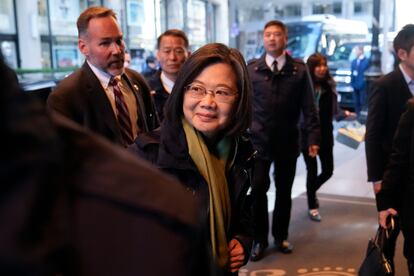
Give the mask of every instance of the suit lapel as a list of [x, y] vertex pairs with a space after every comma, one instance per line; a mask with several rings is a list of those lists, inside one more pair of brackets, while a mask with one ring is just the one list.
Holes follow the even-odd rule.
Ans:
[[126, 69], [123, 75], [123, 78], [126, 82], [128, 85], [130, 89], [134, 94], [137, 102], [138, 122], [138, 126], [141, 131], [148, 132], [149, 128], [145, 119], [147, 117], [145, 117], [147, 113], [145, 109], [145, 106], [144, 101], [141, 95], [140, 88], [138, 84], [132, 81], [127, 72], [127, 70]]
[[93, 72], [90, 68], [88, 64], [85, 62], [82, 68], [85, 78], [84, 80], [86, 89], [85, 93], [89, 103], [90, 111], [94, 114], [95, 118], [99, 118], [103, 123], [114, 135], [119, 140], [121, 136], [116, 118], [114, 112], [105, 92], [100, 82]]

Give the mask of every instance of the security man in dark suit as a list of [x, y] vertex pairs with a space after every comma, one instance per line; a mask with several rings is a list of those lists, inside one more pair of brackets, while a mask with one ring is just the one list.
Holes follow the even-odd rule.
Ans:
[[124, 57], [125, 47], [122, 33], [114, 12], [110, 9], [103, 7], [90, 7], [81, 14], [77, 21], [77, 26], [79, 35], [78, 46], [86, 60], [81, 68], [63, 80], [50, 95], [47, 101], [49, 108], [58, 112], [116, 143], [126, 146], [132, 143], [140, 132], [146, 132], [157, 127], [158, 123], [149, 90], [143, 78], [135, 71], [128, 69], [124, 69]]
[[[394, 216], [399, 215], [399, 220], [404, 238], [404, 255], [407, 260], [409, 275], [414, 276], [414, 203], [413, 199], [414, 195], [414, 135], [414, 101], [412, 97], [408, 102], [407, 107], [407, 111], [402, 114], [396, 132], [390, 157], [383, 178], [382, 188], [376, 196], [379, 215], [379, 222], [382, 227], [387, 228], [387, 217], [391, 215]], [[414, 47], [411, 51], [411, 56], [414, 57]], [[414, 73], [412, 70], [411, 75], [414, 80]], [[410, 61], [413, 65], [414, 58]]]
[[151, 76], [147, 78], [148, 83], [152, 91], [158, 117], [161, 122], [164, 117], [163, 108], [171, 92], [180, 70], [183, 64], [187, 59], [190, 53], [189, 50], [189, 42], [187, 36], [183, 31], [176, 29], [169, 29], [159, 36], [157, 40], [157, 58], [161, 68]]
[[[368, 114], [366, 126], [365, 144], [367, 167], [368, 181], [373, 184], [374, 193], [377, 194], [381, 189], [382, 181], [386, 166], [389, 160], [392, 146], [392, 142], [402, 113], [404, 112], [407, 101], [414, 95], [414, 29], [414, 25], [411, 24], [406, 26], [398, 33], [393, 42], [395, 53], [397, 53], [400, 63], [395, 70], [377, 80], [374, 84], [372, 89], [369, 93], [368, 104]], [[392, 259], [394, 255], [395, 241], [399, 231], [395, 231], [391, 248], [388, 252], [390, 253], [389, 259], [393, 265]]]
[[296, 170], [296, 160], [300, 153], [298, 124], [301, 112], [304, 118], [304, 126], [309, 134], [307, 143], [309, 148], [309, 155], [315, 157], [318, 151], [320, 134], [318, 116], [314, 105], [312, 83], [306, 66], [302, 61], [292, 58], [285, 50], [287, 43], [287, 28], [282, 22], [274, 20], [267, 23], [264, 28], [263, 41], [266, 52], [259, 59], [255, 59], [249, 62], [248, 68], [254, 91], [252, 134], [252, 140], [255, 147], [258, 152], [258, 156], [254, 170], [252, 193], [254, 202], [255, 230], [255, 241], [252, 251], [251, 260], [255, 261], [261, 258], [265, 249], [268, 245], [268, 221], [267, 198], [266, 194], [270, 184], [269, 173], [270, 165], [274, 163], [274, 177], [276, 188], [276, 200], [273, 215], [272, 231], [275, 245], [282, 253], [292, 253], [293, 246], [288, 240], [288, 231], [292, 201], [291, 192]]

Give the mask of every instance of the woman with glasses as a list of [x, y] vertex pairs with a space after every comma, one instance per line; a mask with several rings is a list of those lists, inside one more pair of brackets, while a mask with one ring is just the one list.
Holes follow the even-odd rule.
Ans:
[[246, 199], [251, 177], [250, 173], [254, 154], [250, 141], [245, 132], [251, 121], [251, 89], [245, 62], [239, 51], [218, 43], [213, 43], [204, 46], [190, 56], [181, 69], [171, 94], [164, 109], [165, 118], [160, 130], [140, 135], [131, 149], [143, 157], [151, 161], [164, 171], [178, 178], [198, 200], [200, 204], [200, 218], [210, 245], [210, 253], [221, 275], [231, 275], [247, 262], [251, 245], [251, 224], [250, 207]]

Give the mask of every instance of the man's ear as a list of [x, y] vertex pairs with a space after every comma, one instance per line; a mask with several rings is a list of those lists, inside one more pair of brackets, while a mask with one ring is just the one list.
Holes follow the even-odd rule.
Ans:
[[89, 48], [85, 40], [85, 38], [79, 38], [78, 41], [78, 47], [80, 51], [85, 57], [89, 55]]
[[408, 55], [406, 50], [400, 48], [399, 50], [398, 48], [397, 55], [401, 61], [403, 61], [407, 59], [407, 55]]

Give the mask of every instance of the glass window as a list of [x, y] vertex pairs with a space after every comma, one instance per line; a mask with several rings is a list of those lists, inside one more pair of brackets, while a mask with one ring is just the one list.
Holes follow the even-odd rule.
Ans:
[[312, 6], [312, 13], [315, 14], [330, 14], [341, 15], [342, 13], [342, 3], [340, 2], [335, 2], [328, 4], [324, 4], [314, 3]]
[[357, 1], [355, 2], [354, 3], [354, 14], [359, 15], [367, 14], [371, 14], [371, 12], [372, 2], [361, 1]]
[[301, 16], [301, 4], [290, 4], [292, 5], [287, 5], [285, 6], [286, 16]]
[[0, 8], [0, 33], [7, 34], [15, 34], [16, 32], [15, 21], [14, 12], [13, 1], [11, 0], [1, 0], [0, 3], [1, 3]]
[[190, 0], [187, 6], [187, 29], [189, 39], [192, 43], [192, 47], [196, 48], [200, 47], [206, 43], [207, 43], [206, 38], [206, 8], [206, 3], [202, 1]]
[[338, 2], [334, 2], [333, 4], [332, 11], [333, 9], [333, 14], [337, 15], [341, 15], [342, 13], [342, 3]]
[[307, 22], [303, 23], [287, 23], [286, 25], [288, 29], [288, 41], [287, 50], [293, 57], [307, 58], [308, 56], [316, 51], [315, 47], [316, 43], [321, 35], [322, 29], [322, 23], [312, 23]]
[[17, 60], [17, 50], [15, 41], [7, 40], [3, 41], [2, 42], [0, 38], [0, 46], [1, 52], [7, 64], [12, 68], [16, 68], [18, 67]]
[[181, 0], [171, 0], [169, 1], [165, 1], [165, 8], [164, 13], [165, 11], [166, 24], [165, 28], [168, 29], [175, 28], [183, 30], [184, 28], [184, 10], [183, 1]]

